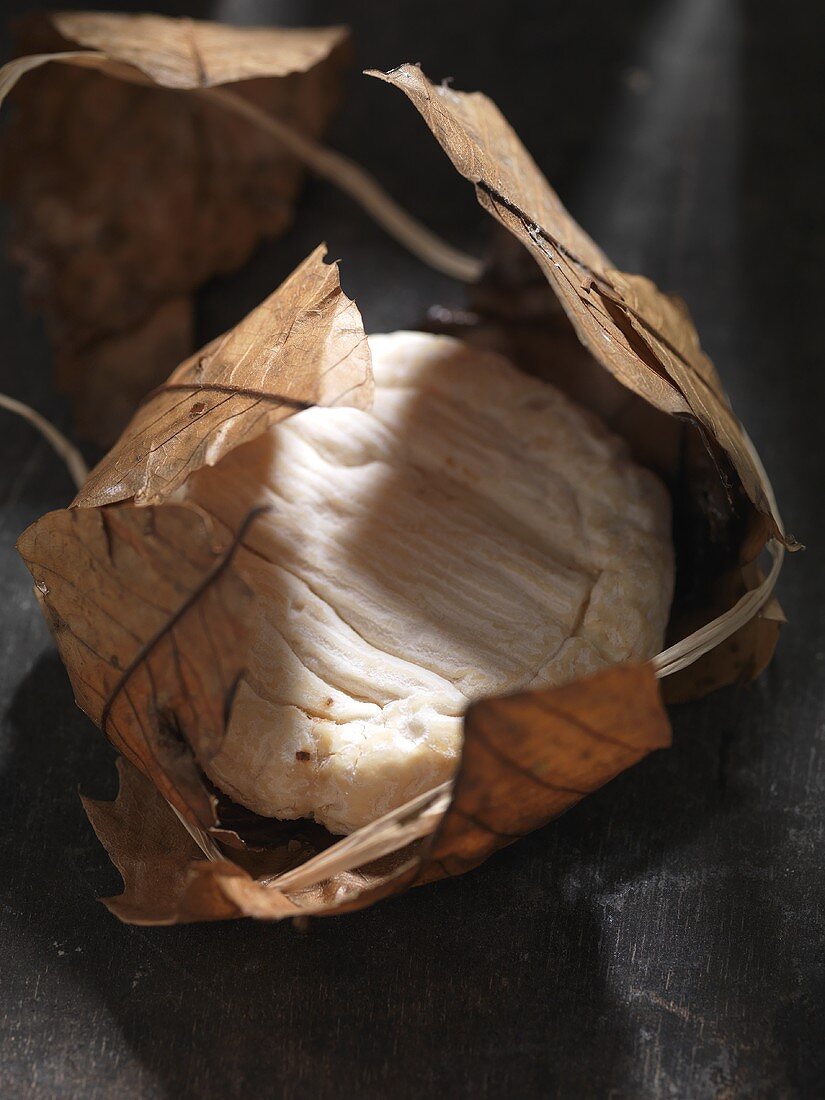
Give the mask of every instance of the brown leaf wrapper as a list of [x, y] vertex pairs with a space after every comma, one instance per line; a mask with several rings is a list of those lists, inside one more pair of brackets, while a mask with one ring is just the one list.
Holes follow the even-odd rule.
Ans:
[[[676, 552], [691, 574], [673, 620], [704, 628], [719, 606], [739, 608], [735, 627], [683, 652], [683, 641], [647, 665], [621, 665], [561, 688], [478, 702], [465, 716], [463, 757], [455, 779], [338, 842], [307, 822], [270, 822], [239, 808], [204, 778], [201, 765], [221, 744], [249, 648], [255, 580], [243, 572], [253, 514], [234, 532], [209, 519], [208, 492], [199, 495], [199, 510], [174, 499], [193, 472], [232, 453], [232, 468], [244, 472], [244, 446], [276, 421], [312, 403], [368, 405], [372, 388], [368, 350], [357, 311], [318, 251], [237, 329], [182, 365], [143, 405], [117, 445], [92, 474], [71, 509], [45, 516], [19, 541], [81, 703], [133, 763], [121, 767], [121, 792], [114, 804], [86, 803], [92, 823], [125, 878], [125, 893], [106, 902], [121, 919], [141, 923], [341, 913], [446, 875], [461, 873], [565, 810], [651, 751], [670, 742], [658, 676], [684, 667], [684, 697], [756, 671], [770, 658], [781, 614], [760, 595], [757, 554], [767, 540], [787, 542], [760, 462], [733, 414], [685, 311], [643, 280], [616, 272], [566, 212], [490, 101], [430, 86], [418, 70], [407, 67], [386, 78], [406, 89], [462, 172], [475, 181], [480, 199], [538, 262], [539, 282], [506, 251], [477, 292], [474, 314], [440, 321], [479, 341], [503, 346], [521, 365], [563, 385], [625, 434], [635, 451], [668, 478], [677, 501]], [[565, 310], [552, 309], [548, 283]]]
[[308, 889], [283, 889], [257, 882], [237, 864], [227, 859], [206, 859], [151, 782], [124, 761], [119, 762], [120, 790], [114, 803], [83, 800], [93, 826], [125, 880], [126, 892], [104, 902], [116, 916], [135, 924], [165, 924], [246, 916], [274, 919], [304, 915], [328, 915], [362, 908], [411, 886], [467, 871], [495, 852], [558, 815], [654, 749], [668, 746], [671, 732], [650, 664], [620, 666], [557, 690], [483, 701], [470, 709], [465, 722], [465, 743], [452, 801], [437, 833], [427, 842], [397, 853], [394, 858], [335, 875]]
[[230, 332], [181, 365], [141, 406], [115, 449], [91, 473], [72, 508], [51, 513], [26, 531], [18, 543], [71, 678], [77, 701], [122, 752], [150, 777], [169, 802], [198, 828], [218, 827], [217, 800], [203, 781], [198, 765], [220, 748], [237, 685], [245, 667], [252, 594], [234, 566], [234, 556], [257, 516], [251, 512], [235, 532], [217, 531], [212, 519], [191, 505], [141, 506], [170, 497], [192, 471], [216, 463], [221, 456], [297, 409], [315, 404], [368, 406], [373, 392], [368, 346], [357, 308], [340, 290], [336, 265], [325, 265], [321, 246], [267, 299]]
[[18, 24], [18, 47], [24, 55], [0, 70], [0, 101], [25, 74], [13, 95], [16, 111], [0, 142], [0, 195], [13, 209], [12, 254], [24, 269], [27, 297], [45, 315], [55, 348], [58, 386], [72, 398], [78, 431], [101, 445], [111, 445], [140, 399], [194, 348], [193, 292], [211, 276], [239, 268], [261, 238], [280, 234], [288, 226], [304, 171], [273, 138], [198, 95], [197, 90], [231, 83], [235, 92], [309, 137], [320, 137], [338, 102], [347, 48], [344, 28], [307, 29], [243, 28], [147, 15], [65, 13], [25, 19]]
[[90, 474], [74, 503], [90, 508], [132, 498], [139, 504], [158, 502], [175, 492], [195, 470], [215, 464], [226, 452], [255, 437], [294, 411], [314, 405], [369, 404], [373, 394], [369, 351], [358, 308], [341, 293], [336, 266], [323, 264], [325, 249], [322, 245], [267, 299], [232, 330], [180, 365], [164, 384], [147, 396], [117, 445]]
[[70, 673], [77, 703], [98, 724], [115, 746], [152, 778], [162, 793], [175, 806], [206, 826], [215, 823], [213, 799], [204, 787], [189, 746], [197, 741], [201, 755], [219, 748], [227, 712], [243, 670], [252, 592], [232, 568], [232, 557], [243, 531], [225, 547], [215, 541], [208, 519], [191, 509], [171, 506], [167, 508], [69, 509], [52, 513], [25, 533], [18, 546], [35, 578], [38, 594], [62, 657]]
[[496, 106], [483, 95], [462, 93], [430, 83], [419, 67], [406, 65], [387, 74], [373, 74], [401, 89], [421, 114], [458, 171], [475, 185], [478, 202], [510, 231], [534, 257], [560, 301], [577, 336], [594, 358], [627, 388], [657, 409], [674, 416], [690, 416], [730, 461], [753, 508], [754, 544], [770, 535], [784, 540], [780, 521], [764, 482], [764, 472], [731, 408], [712, 363], [701, 349], [699, 338], [684, 304], [661, 293], [647, 278], [616, 271], [598, 247], [570, 216]]

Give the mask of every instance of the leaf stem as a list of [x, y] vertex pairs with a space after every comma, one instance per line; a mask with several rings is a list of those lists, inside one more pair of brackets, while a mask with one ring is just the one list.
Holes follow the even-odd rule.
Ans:
[[199, 95], [240, 116], [275, 137], [296, 157], [317, 175], [328, 180], [355, 200], [393, 237], [421, 260], [440, 272], [463, 282], [472, 283], [479, 281], [483, 266], [482, 261], [455, 248], [441, 239], [406, 212], [378, 183], [370, 174], [348, 158], [317, 143], [237, 94], [218, 88], [198, 89]]
[[88, 475], [88, 467], [79, 451], [53, 424], [29, 406], [7, 395], [0, 394], [0, 406], [21, 417], [38, 430], [64, 462], [77, 488], [81, 488]]

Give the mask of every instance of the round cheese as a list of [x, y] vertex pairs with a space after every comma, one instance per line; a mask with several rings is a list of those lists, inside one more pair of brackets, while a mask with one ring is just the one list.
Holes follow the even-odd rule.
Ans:
[[234, 529], [253, 506], [269, 506], [249, 529], [237, 561], [257, 593], [252, 657], [246, 677], [236, 692], [227, 737], [205, 770], [237, 802], [265, 816], [286, 819], [311, 816], [337, 834], [352, 831], [452, 775], [460, 756], [463, 714], [474, 699], [563, 684], [616, 662], [650, 658], [661, 648], [674, 584], [668, 493], [654, 475], [631, 461], [624, 443], [553, 387], [518, 370], [502, 358], [444, 337], [401, 331], [370, 339], [376, 387], [373, 409], [319, 408], [300, 412], [193, 479], [188, 495]]

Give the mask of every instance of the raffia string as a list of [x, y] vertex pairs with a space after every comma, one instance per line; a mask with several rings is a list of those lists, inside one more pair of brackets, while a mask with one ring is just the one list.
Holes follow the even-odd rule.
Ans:
[[235, 93], [218, 88], [198, 89], [198, 95], [242, 117], [274, 137], [308, 168], [349, 195], [391, 236], [430, 267], [457, 280], [469, 283], [477, 282], [482, 274], [483, 262], [449, 245], [405, 211], [378, 183], [371, 175], [350, 159], [317, 143]]
[[87, 477], [89, 471], [83, 458], [79, 451], [54, 425], [35, 410], [26, 404], [6, 395], [0, 394], [0, 406], [19, 416], [35, 427], [48, 442], [65, 464], [77, 488], [81, 488]]
[[[218, 87], [187, 89], [184, 94], [195, 94], [241, 117], [275, 138], [309, 169], [349, 195], [392, 237], [430, 267], [448, 276], [467, 283], [478, 282], [484, 269], [482, 261], [448, 244], [405, 211], [368, 172], [348, 158], [319, 144], [237, 94]], [[58, 62], [92, 68], [100, 68], [129, 82], [154, 86], [154, 82], [131, 66], [116, 62], [105, 53], [97, 51], [72, 51], [17, 58], [0, 68], [0, 105], [21, 76], [46, 63]]]

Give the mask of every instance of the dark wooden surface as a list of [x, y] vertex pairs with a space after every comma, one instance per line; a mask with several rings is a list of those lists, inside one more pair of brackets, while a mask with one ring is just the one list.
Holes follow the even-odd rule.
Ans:
[[[825, 638], [822, 278], [823, 241], [822, 4], [733, 0], [653, 0], [569, 2], [228, 2], [189, 6], [185, 13], [246, 21], [350, 21], [357, 32], [361, 67], [420, 60], [430, 74], [493, 94], [572, 208], [620, 265], [643, 270], [685, 298], [767, 465], [789, 526], [810, 548], [788, 562], [779, 591], [790, 620], [773, 667], [755, 684], [677, 711], [676, 744], [468, 877], [424, 889], [364, 913], [313, 924], [308, 931], [249, 923], [152, 930], [122, 927], [93, 899], [118, 883], [82, 814], [76, 788], [101, 796], [112, 791], [111, 753], [73, 701], [11, 543], [24, 526], [70, 496], [69, 481], [49, 449], [22, 423], [0, 413], [2, 628], [0, 645], [0, 1094], [5, 1097], [381, 1097], [385, 1096], [814, 1097], [825, 1095], [824, 845], [825, 837]], [[372, 331], [414, 324], [431, 301], [461, 302], [462, 290], [404, 255], [342, 197], [314, 183], [286, 240], [260, 250], [245, 272], [206, 289], [199, 314], [204, 338], [237, 320], [323, 237], [344, 261], [343, 278]], [[434, 227], [468, 248], [480, 242], [484, 218], [402, 96], [354, 75], [351, 98], [333, 136]], [[0, 315], [2, 387], [67, 425], [66, 408], [49, 385], [50, 358], [40, 325], [22, 307], [17, 275], [4, 267]]]

